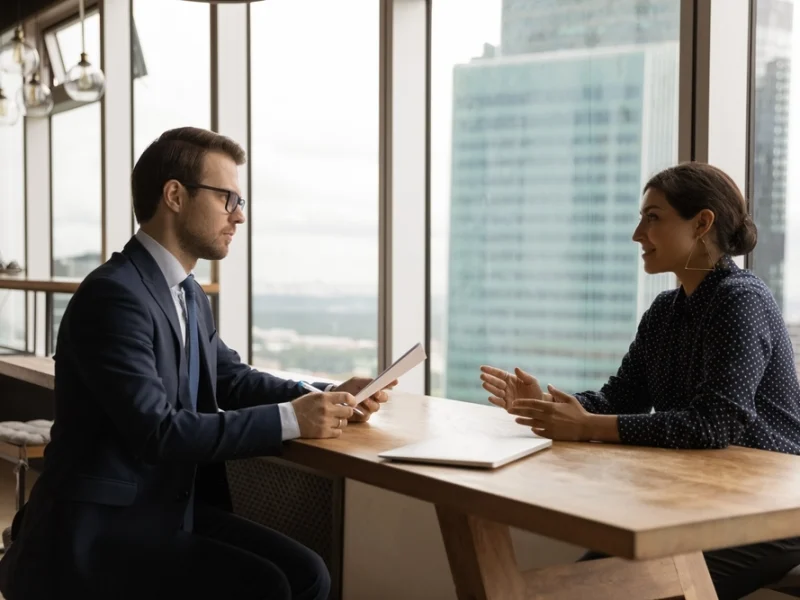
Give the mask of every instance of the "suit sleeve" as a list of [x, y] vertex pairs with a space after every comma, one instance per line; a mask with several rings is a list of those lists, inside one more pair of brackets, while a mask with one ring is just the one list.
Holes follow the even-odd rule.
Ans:
[[228, 347], [218, 336], [217, 341], [217, 404], [224, 410], [229, 410], [266, 405], [272, 405], [290, 401], [306, 393], [295, 381], [282, 379], [257, 370], [242, 362], [238, 353]]
[[99, 409], [105, 412], [121, 437], [135, 455], [150, 463], [168, 461], [212, 462], [280, 453], [281, 446], [281, 424], [277, 406], [261, 406], [211, 414], [177, 409], [169, 402], [158, 371], [154, 347], [155, 325], [149, 312], [130, 290], [116, 281], [101, 278], [85, 281], [71, 303], [62, 326], [67, 328], [68, 355], [56, 359], [65, 361], [64, 367], [75, 369], [89, 390]]
[[[240, 355], [224, 343], [218, 334], [215, 341], [216, 346], [217, 364], [216, 402], [222, 410], [234, 410], [243, 408], [267, 405], [276, 405], [291, 401], [307, 393], [300, 385], [298, 381], [283, 379], [258, 370], [241, 361]], [[205, 317], [207, 323], [213, 323], [214, 319], [210, 301], [206, 294]], [[320, 382], [312, 384], [321, 391], [325, 391], [327, 384]], [[198, 293], [204, 293], [201, 288], [198, 284]]]

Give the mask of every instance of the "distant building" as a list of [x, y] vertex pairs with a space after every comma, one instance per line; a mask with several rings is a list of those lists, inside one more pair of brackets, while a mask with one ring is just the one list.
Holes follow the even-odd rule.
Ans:
[[506, 0], [503, 5], [503, 33], [500, 48], [488, 47], [483, 57], [455, 67], [453, 93], [452, 162], [445, 396], [464, 400], [485, 401], [487, 395], [479, 386], [478, 369], [481, 364], [528, 368], [543, 381], [573, 391], [600, 387], [617, 368], [635, 334], [640, 315], [657, 293], [674, 284], [674, 277], [643, 275], [639, 247], [630, 240], [636, 226], [643, 184], [655, 172], [674, 163], [677, 153], [678, 2], [667, 0], [649, 2], [577, 0], [551, 2]]
[[616, 370], [635, 333], [640, 314], [669, 280], [644, 279], [638, 245], [632, 243], [643, 183], [649, 175], [672, 162], [675, 151], [677, 49], [673, 43], [651, 46], [568, 51], [480, 60], [455, 68], [454, 94], [448, 310], [447, 396], [467, 400], [484, 400], [486, 395], [477, 385], [477, 368], [484, 363], [527, 367], [548, 380], [573, 390], [599, 386]]
[[781, 308], [786, 309], [784, 277], [786, 245], [786, 211], [788, 166], [787, 162], [788, 146], [792, 24], [793, 18], [793, 3], [788, 0], [760, 0], [756, 2], [757, 12], [756, 16], [755, 107], [755, 145], [753, 157], [753, 201], [756, 226], [759, 234], [757, 247], [752, 265], [752, 270], [767, 283]]

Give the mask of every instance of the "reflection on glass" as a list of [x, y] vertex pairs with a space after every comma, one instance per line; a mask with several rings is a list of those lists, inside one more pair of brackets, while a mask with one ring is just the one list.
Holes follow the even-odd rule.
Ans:
[[792, 72], [800, 61], [792, 61], [793, 53], [800, 50], [800, 41], [794, 39], [796, 34], [793, 25], [793, 2], [789, 0], [756, 0], [756, 14], [754, 89], [755, 102], [751, 104], [755, 149], [752, 168], [754, 220], [758, 229], [758, 243], [753, 255], [751, 269], [768, 284], [783, 312], [795, 350], [795, 355], [800, 359], [800, 279], [796, 267], [800, 258], [800, 236], [787, 236], [785, 232], [800, 225], [800, 201], [791, 201], [790, 197], [797, 197], [800, 184], [796, 171], [789, 171], [789, 155], [796, 156], [800, 146], [800, 130], [797, 126], [796, 94], [790, 94], [790, 80], [798, 81], [798, 75]]
[[83, 277], [100, 264], [102, 236], [101, 219], [101, 142], [100, 103], [93, 103], [51, 116], [52, 206], [53, 276]]
[[[181, 0], [133, 0], [133, 16], [143, 60], [144, 72], [137, 74], [133, 84], [134, 102], [134, 161], [138, 158], [148, 145], [162, 133], [172, 128], [188, 126], [210, 129], [211, 107], [210, 84], [210, 8], [208, 4], [188, 2]], [[199, 281], [211, 281], [210, 262], [200, 260], [194, 272]]]
[[[352, 373], [373, 374], [377, 366], [378, 210], [379, 3], [360, 0], [273, 0], [251, 5], [252, 201], [253, 363], [264, 368], [305, 372], [340, 379]], [[303, 42], [298, 44], [297, 32], [303, 30]]]
[[[0, 261], [3, 267], [12, 260], [25, 267], [25, 254], [24, 145], [23, 120], [19, 119], [14, 125], [0, 127]], [[0, 345], [17, 349], [25, 349], [25, 293], [18, 291], [0, 290]], [[15, 99], [22, 82], [21, 77], [0, 74], [0, 84], [8, 98]]]
[[568, 391], [598, 389], [615, 371], [634, 336], [640, 316], [658, 292], [675, 283], [669, 275], [645, 276], [632, 234], [637, 223], [641, 190], [648, 177], [677, 160], [679, 0], [588, 0], [568, 2], [436, 0], [432, 8], [431, 323], [431, 394], [484, 403], [488, 395], [480, 387], [479, 366], [486, 363], [509, 369], [519, 366]]

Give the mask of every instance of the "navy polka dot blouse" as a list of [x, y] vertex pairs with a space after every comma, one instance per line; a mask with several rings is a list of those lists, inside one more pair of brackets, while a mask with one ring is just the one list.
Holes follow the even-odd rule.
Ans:
[[617, 372], [599, 392], [584, 392], [575, 396], [590, 413], [617, 414], [621, 442], [635, 445], [693, 449], [723, 448], [731, 444], [800, 455], [800, 392], [791, 344], [780, 310], [766, 285], [751, 272], [741, 269], [729, 258], [722, 258], [715, 271], [709, 273], [692, 295], [687, 297], [682, 288], [661, 293], [642, 317], [636, 337]]

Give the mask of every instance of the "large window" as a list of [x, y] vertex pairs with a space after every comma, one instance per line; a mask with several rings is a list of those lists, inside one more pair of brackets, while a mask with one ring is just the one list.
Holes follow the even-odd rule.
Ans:
[[754, 101], [751, 105], [753, 132], [752, 198], [754, 218], [758, 231], [758, 243], [752, 258], [752, 270], [766, 282], [783, 311], [795, 349], [795, 355], [800, 356], [800, 236], [785, 234], [800, 227], [800, 201], [794, 200], [800, 192], [800, 177], [795, 169], [788, 168], [800, 153], [800, 139], [798, 95], [792, 92], [791, 84], [800, 80], [794, 70], [800, 64], [800, 60], [793, 60], [793, 53], [800, 51], [800, 40], [795, 40], [797, 28], [793, 28], [793, 2], [789, 0], [756, 0], [756, 20], [754, 76]]
[[[25, 208], [24, 175], [24, 134], [23, 119], [19, 118], [15, 124], [10, 126], [0, 126], [0, 261], [4, 266], [12, 260], [25, 267]], [[0, 347], [25, 350], [25, 293], [20, 291], [0, 290]], [[21, 78], [0, 73], [0, 84], [7, 98], [15, 99], [21, 84]]]
[[[101, 177], [101, 147], [100, 102], [96, 102], [51, 116], [52, 218], [52, 273], [58, 277], [83, 278], [101, 263], [102, 231], [101, 218], [102, 188]], [[52, 309], [53, 337], [50, 351], [54, 350], [61, 318], [70, 296], [63, 294], [54, 294]]]
[[[133, 0], [133, 34], [134, 80], [133, 84], [134, 138], [134, 161], [138, 158], [148, 145], [163, 132], [176, 127], [191, 126], [209, 129], [211, 124], [210, 8], [208, 4], [188, 2], [181, 0]], [[200, 281], [210, 281], [210, 262], [200, 261], [194, 271]]]
[[253, 362], [260, 367], [313, 373], [318, 376], [342, 378], [354, 373], [373, 374], [377, 368], [379, 48], [379, 2], [360, 0], [272, 0], [251, 5], [252, 201], [252, 316]]
[[100, 102], [95, 102], [62, 113], [54, 114], [51, 118], [52, 216], [53, 276], [84, 277], [101, 263], [102, 228], [101, 223], [101, 141]]
[[659, 291], [675, 283], [669, 276], [644, 276], [637, 246], [630, 240], [638, 219], [641, 189], [649, 176], [677, 160], [679, 0], [586, 0], [582, 2], [519, 2], [511, 0], [436, 0], [432, 8], [431, 253], [431, 394], [484, 403], [488, 395], [480, 387], [479, 366], [486, 363], [508, 369], [518, 366], [569, 392], [598, 388], [615, 372], [636, 331], [639, 318]]

